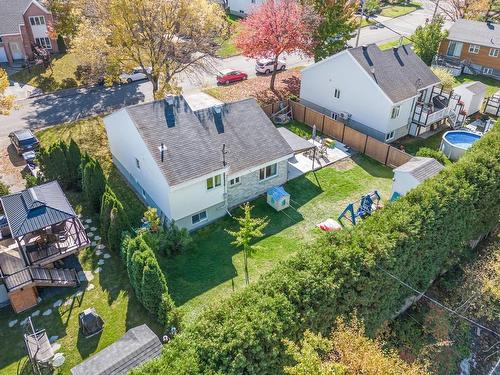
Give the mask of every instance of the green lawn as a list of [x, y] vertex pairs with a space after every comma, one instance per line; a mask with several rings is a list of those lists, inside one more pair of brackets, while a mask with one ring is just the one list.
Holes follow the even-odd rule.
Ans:
[[219, 49], [218, 53], [218, 57], [225, 58], [238, 55], [242, 52], [235, 46], [235, 39], [238, 34], [239, 30], [239, 23], [241, 19], [235, 16], [231, 15], [227, 15], [227, 19], [230, 27], [230, 34], [229, 39], [225, 40]]
[[24, 84], [28, 84], [41, 89], [45, 92], [50, 92], [73, 87], [78, 87], [81, 83], [75, 78], [75, 71], [79, 63], [74, 54], [66, 53], [66, 54], [53, 57], [51, 66], [47, 69], [40, 66], [32, 67], [30, 70], [26, 69], [16, 73], [10, 77], [13, 80]]
[[500, 88], [500, 81], [494, 79], [494, 78], [478, 75], [471, 75], [463, 74], [455, 78], [455, 87], [463, 83], [474, 81], [479, 81], [487, 85], [487, 91], [486, 96], [490, 96], [497, 92]]
[[[281, 125], [277, 127], [284, 127], [301, 137], [307, 139], [311, 139], [312, 137], [312, 128], [305, 124], [295, 120], [293, 120], [288, 123], [285, 125]], [[321, 135], [321, 133], [318, 129], [317, 134], [317, 135]]]
[[[266, 236], [256, 244], [261, 248], [249, 259], [249, 271], [251, 283], [256, 281], [259, 276], [267, 272], [278, 262], [288, 257], [319, 236], [325, 234], [314, 225], [328, 218], [336, 219], [348, 202], [359, 199], [361, 195], [375, 189], [379, 190], [384, 198], [388, 200], [392, 183], [392, 170], [365, 156], [360, 156], [342, 162], [337, 166], [323, 168], [315, 174], [311, 173], [286, 183], [285, 188], [291, 195], [293, 208], [288, 208], [281, 212], [274, 211], [262, 197], [253, 202], [253, 215], [268, 218], [270, 222], [265, 231]], [[208, 305], [215, 303], [230, 295], [233, 291], [244, 287], [243, 256], [231, 243], [232, 239], [224, 229], [236, 229], [235, 220], [230, 217], [225, 217], [193, 234], [194, 244], [191, 250], [174, 258], [159, 257], [159, 261], [166, 274], [170, 291], [176, 303], [184, 314], [185, 321], [190, 322]], [[232, 210], [233, 215], [237, 216], [241, 214], [241, 209]]]
[[423, 4], [416, 2], [412, 2], [407, 5], [394, 5], [383, 7], [380, 13], [381, 16], [390, 17], [392, 18], [402, 16], [410, 13], [415, 11], [420, 8]]
[[433, 135], [426, 139], [412, 137], [402, 140], [400, 143], [404, 145], [405, 151], [413, 155], [415, 155], [417, 151], [421, 148], [425, 147], [436, 150], [439, 150], [443, 133], [450, 129], [445, 129]]
[[[379, 48], [382, 50], [391, 49], [389, 48], [395, 47], [400, 45], [400, 38], [396, 39], [396, 40], [384, 43], [379, 45]], [[403, 38], [403, 43], [401, 44], [406, 45], [411, 43], [411, 42], [407, 37]]]

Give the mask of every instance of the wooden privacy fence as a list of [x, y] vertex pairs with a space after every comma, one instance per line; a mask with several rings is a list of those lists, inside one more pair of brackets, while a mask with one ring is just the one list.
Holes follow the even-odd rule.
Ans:
[[[291, 106], [294, 119], [307, 125], [312, 128], [316, 124], [316, 129], [324, 134], [345, 144], [354, 150], [365, 154], [381, 163], [393, 168], [397, 167], [409, 161], [413, 156], [392, 146], [356, 130], [319, 112], [305, 106], [300, 103], [291, 100], [287, 103]], [[276, 102], [262, 107], [264, 111], [269, 117], [280, 109], [280, 102]]]

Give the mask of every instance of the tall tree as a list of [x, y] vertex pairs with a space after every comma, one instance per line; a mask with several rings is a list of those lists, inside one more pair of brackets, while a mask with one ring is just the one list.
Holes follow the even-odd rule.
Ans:
[[9, 114], [14, 102], [15, 96], [11, 95], [5, 95], [6, 90], [10, 84], [7, 72], [2, 68], [0, 66], [0, 115], [5, 115]]
[[[443, 13], [453, 21], [464, 18], [467, 19], [480, 20], [484, 20], [488, 13], [491, 9], [493, 5], [495, 0], [444, 0], [438, 1], [438, 6]], [[437, 0], [433, 0], [435, 4]]]
[[321, 17], [321, 21], [315, 32], [315, 38], [317, 42], [314, 48], [314, 56], [316, 62], [330, 56], [342, 50], [356, 28], [357, 24], [354, 14], [357, 5], [357, 1], [347, 0], [305, 0], [306, 4], [308, 3], [312, 5], [316, 11]]
[[447, 35], [447, 31], [443, 30], [444, 18], [440, 16], [436, 16], [431, 22], [427, 22], [425, 25], [417, 27], [412, 37], [413, 45], [415, 53], [428, 65], [431, 65], [433, 58], [437, 53], [441, 42]]
[[236, 39], [236, 45], [245, 56], [253, 58], [268, 58], [274, 60], [274, 67], [269, 87], [274, 91], [278, 60], [283, 54], [300, 53], [309, 56], [313, 55], [315, 44], [315, 31], [319, 24], [320, 18], [311, 6], [300, 4], [294, 0], [267, 0], [257, 8], [241, 23], [241, 30]]
[[211, 69], [210, 57], [215, 57], [220, 45], [227, 35], [229, 27], [222, 9], [219, 5], [207, 0], [97, 0], [93, 16], [85, 19], [82, 23], [73, 43], [73, 49], [83, 60], [95, 65], [98, 70], [104, 70], [108, 78], [117, 78], [121, 70], [129, 70], [137, 65], [145, 70], [148, 79], [152, 83], [154, 97], [158, 99], [164, 96], [165, 92], [179, 90], [174, 79], [181, 73], [193, 77], [201, 71]]
[[106, 179], [103, 172], [102, 168], [99, 162], [92, 158], [89, 162], [87, 162], [83, 169], [82, 180], [82, 189], [90, 206], [97, 212], [100, 210], [102, 198], [105, 192], [106, 186]]
[[267, 218], [252, 218], [251, 215], [252, 206], [248, 202], [243, 205], [244, 215], [236, 219], [240, 227], [238, 231], [234, 231], [226, 230], [230, 235], [234, 237], [232, 244], [243, 249], [244, 263], [245, 281], [247, 285], [249, 284], [248, 261], [248, 256], [257, 248], [250, 243], [256, 238], [264, 237], [263, 230], [268, 224]]
[[70, 43], [73, 37], [75, 36], [82, 17], [82, 12], [81, 5], [86, 1], [64, 0], [48, 0], [47, 2], [48, 8], [52, 13], [54, 20], [53, 30], [48, 30], [55, 35], [59, 35], [63, 37], [66, 43]]

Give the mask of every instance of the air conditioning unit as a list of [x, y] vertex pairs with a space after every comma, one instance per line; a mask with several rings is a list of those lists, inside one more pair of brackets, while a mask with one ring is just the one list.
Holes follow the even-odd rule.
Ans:
[[353, 116], [349, 113], [344, 111], [340, 112], [339, 111], [339, 115], [341, 119], [346, 120], [350, 119]]

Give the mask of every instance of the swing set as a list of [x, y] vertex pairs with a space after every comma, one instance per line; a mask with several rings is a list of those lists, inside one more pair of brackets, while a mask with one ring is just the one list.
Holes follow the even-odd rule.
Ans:
[[358, 201], [349, 203], [344, 210], [338, 217], [338, 221], [343, 225], [342, 219], [345, 219], [354, 225], [358, 224], [357, 223], [357, 219], [362, 219], [372, 214], [376, 210], [382, 207], [380, 203], [381, 197], [377, 190], [374, 191], [362, 196]]

